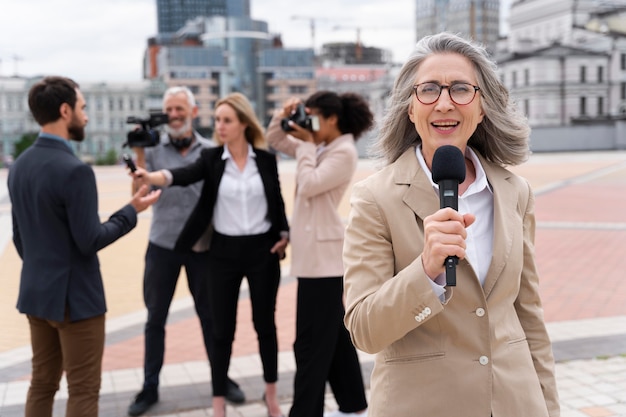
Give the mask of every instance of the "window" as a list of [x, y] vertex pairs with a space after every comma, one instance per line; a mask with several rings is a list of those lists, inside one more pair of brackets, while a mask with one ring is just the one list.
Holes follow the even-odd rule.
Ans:
[[626, 53], [622, 53], [621, 56], [621, 66], [620, 64], [621, 70], [626, 70]]
[[597, 75], [598, 83], [603, 83], [604, 81], [604, 69], [602, 66], [598, 66], [597, 71]]
[[626, 100], [626, 82], [622, 82], [621, 85], [621, 95], [620, 93], [621, 100]]
[[581, 116], [585, 116], [586, 114], [586, 97], [580, 97], [580, 107], [579, 112]]
[[529, 69], [525, 69], [524, 72], [524, 85], [527, 86], [530, 84], [530, 80]]
[[306, 86], [295, 86], [291, 85], [293, 86], [289, 86], [289, 92], [292, 94], [303, 94], [307, 92]]
[[583, 66], [581, 67], [580, 68], [580, 82], [582, 83], [586, 83], [586, 68], [587, 67]]
[[512, 73], [512, 86], [513, 88], [517, 87], [517, 74], [514, 70]]
[[598, 116], [602, 116], [604, 113], [604, 98], [602, 97], [598, 97], [597, 106], [597, 112]]
[[530, 101], [527, 99], [525, 99], [524, 102], [524, 112], [527, 118], [530, 114]]

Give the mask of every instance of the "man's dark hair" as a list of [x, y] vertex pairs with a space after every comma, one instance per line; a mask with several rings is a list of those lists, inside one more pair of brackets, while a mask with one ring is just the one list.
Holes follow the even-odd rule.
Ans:
[[28, 104], [34, 119], [41, 126], [56, 121], [61, 117], [60, 112], [60, 108], [63, 103], [67, 103], [74, 110], [77, 100], [77, 96], [76, 89], [79, 87], [77, 83], [69, 78], [57, 76], [49, 76], [44, 78], [32, 86], [29, 92], [28, 99]]

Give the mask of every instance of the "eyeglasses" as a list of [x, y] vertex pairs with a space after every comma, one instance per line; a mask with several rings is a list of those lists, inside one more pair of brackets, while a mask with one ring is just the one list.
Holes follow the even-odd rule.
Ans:
[[435, 103], [439, 98], [443, 89], [448, 89], [450, 100], [458, 105], [466, 105], [472, 102], [475, 96], [477, 91], [481, 91], [479, 87], [466, 83], [455, 83], [451, 85], [441, 85], [431, 82], [427, 82], [412, 86], [413, 87], [416, 97], [421, 103], [427, 105]]

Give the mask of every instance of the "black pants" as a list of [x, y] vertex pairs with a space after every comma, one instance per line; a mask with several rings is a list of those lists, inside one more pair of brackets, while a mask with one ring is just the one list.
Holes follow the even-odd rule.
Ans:
[[343, 303], [343, 289], [342, 276], [331, 278], [298, 278], [296, 337], [294, 348], [296, 363], [293, 404], [289, 414], [290, 417], [321, 417], [323, 413], [325, 388], [328, 381], [341, 411], [347, 413], [356, 412], [367, 408], [365, 390], [358, 356], [343, 322], [345, 311]]
[[165, 345], [165, 326], [169, 310], [181, 269], [184, 265], [186, 272], [189, 290], [193, 298], [196, 312], [200, 320], [205, 346], [210, 363], [213, 364], [213, 343], [212, 336], [213, 332], [208, 289], [209, 274], [208, 269], [208, 252], [198, 253], [192, 252], [182, 253], [160, 247], [150, 243], [145, 256], [144, 285], [144, 301], [148, 311], [148, 317], [144, 332], [145, 345], [144, 368], [144, 389], [156, 389], [159, 384], [159, 374], [163, 364]]
[[227, 371], [229, 366], [236, 327], [237, 309], [240, 287], [243, 277], [247, 278], [249, 287], [253, 321], [258, 340], [260, 355], [263, 366], [263, 376], [266, 383], [276, 382], [278, 378], [277, 362], [278, 348], [275, 319], [276, 298], [280, 279], [280, 268], [278, 255], [269, 253], [276, 241], [270, 234], [236, 237], [227, 236], [214, 232], [209, 253], [209, 266], [210, 270], [209, 291], [212, 312], [215, 350], [212, 371], [213, 396], [224, 396], [226, 392]]

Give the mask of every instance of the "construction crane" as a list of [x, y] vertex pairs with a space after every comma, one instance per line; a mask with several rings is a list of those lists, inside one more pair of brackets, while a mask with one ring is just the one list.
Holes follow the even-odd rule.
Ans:
[[316, 21], [320, 21], [327, 20], [329, 19], [319, 17], [309, 16], [296, 15], [292, 15], [291, 18], [293, 20], [305, 20], [309, 21], [311, 37], [311, 45], [314, 50], [316, 45], [315, 41]]
[[355, 54], [356, 61], [361, 61], [363, 57], [363, 46], [361, 42], [361, 26], [346, 26], [338, 25], [331, 28], [334, 30], [356, 30]]

